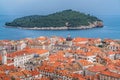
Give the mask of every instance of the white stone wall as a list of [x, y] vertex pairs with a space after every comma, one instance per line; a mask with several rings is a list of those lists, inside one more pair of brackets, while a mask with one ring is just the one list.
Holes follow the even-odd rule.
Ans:
[[95, 62], [96, 60], [96, 56], [94, 55], [95, 56], [91, 56], [87, 57], [87, 60], [91, 62]]
[[25, 64], [29, 59], [33, 58], [34, 54], [27, 55], [23, 54], [25, 55], [19, 56], [14, 58], [14, 66], [19, 67], [17, 66], [23, 67], [24, 66], [24, 62]]

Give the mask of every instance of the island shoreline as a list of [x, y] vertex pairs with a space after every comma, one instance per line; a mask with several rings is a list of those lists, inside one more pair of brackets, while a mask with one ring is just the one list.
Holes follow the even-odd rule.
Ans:
[[83, 30], [95, 28], [102, 28], [103, 27], [103, 23], [102, 25], [99, 25], [91, 24], [87, 26], [73, 27], [65, 27], [67, 26], [59, 27], [25, 27], [27, 28], [18, 26], [17, 27], [13, 26], [6, 26], [4, 27], [11, 28], [16, 28], [28, 30]]

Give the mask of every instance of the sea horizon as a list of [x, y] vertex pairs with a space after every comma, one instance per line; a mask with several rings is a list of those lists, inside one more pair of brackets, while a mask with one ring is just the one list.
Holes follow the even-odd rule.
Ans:
[[[119, 28], [120, 24], [119, 22], [120, 16], [118, 15], [97, 15], [97, 17], [101, 19], [102, 21], [103, 19], [104, 27], [102, 28], [97, 28], [82, 30], [27, 30], [15, 28], [6, 28], [4, 24], [6, 23], [4, 22], [9, 22], [15, 19], [16, 18], [22, 17], [27, 15], [0, 15], [0, 40], [7, 40], [5, 39], [14, 40], [18, 40], [23, 38], [27, 38], [28, 37], [33, 38], [41, 36], [49, 36], [47, 37], [55, 35], [56, 36], [66, 37], [69, 33], [73, 38], [75, 37], [79, 37], [94, 38], [99, 38], [103, 39], [107, 38], [114, 39], [120, 39], [120, 35], [119, 37], [120, 31], [120, 26]], [[28, 14], [27, 16], [29, 16]]]

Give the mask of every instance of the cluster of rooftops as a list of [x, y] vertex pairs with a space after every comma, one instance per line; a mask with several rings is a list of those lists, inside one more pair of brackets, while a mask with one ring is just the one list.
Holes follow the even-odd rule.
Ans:
[[120, 42], [119, 40], [105, 39], [103, 40], [99, 38], [82, 38], [80, 37], [72, 38], [69, 34], [67, 38], [55, 36], [47, 37], [43, 36], [36, 38], [27, 38], [19, 40], [0, 40], [0, 80], [120, 80]]

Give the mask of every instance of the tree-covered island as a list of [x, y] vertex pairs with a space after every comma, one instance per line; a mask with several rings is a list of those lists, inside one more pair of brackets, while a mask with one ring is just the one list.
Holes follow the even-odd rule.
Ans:
[[70, 9], [69, 10], [65, 10], [60, 12], [58, 12], [51, 14], [43, 16], [39, 15], [26, 16], [21, 18], [18, 18], [14, 20], [11, 22], [6, 22], [5, 24], [6, 26], [15, 27], [20, 27], [24, 29], [85, 29], [97, 27], [103, 27], [103, 23], [102, 20], [101, 20], [94, 16], [92, 16], [89, 14], [81, 13], [77, 11], [74, 11]]

